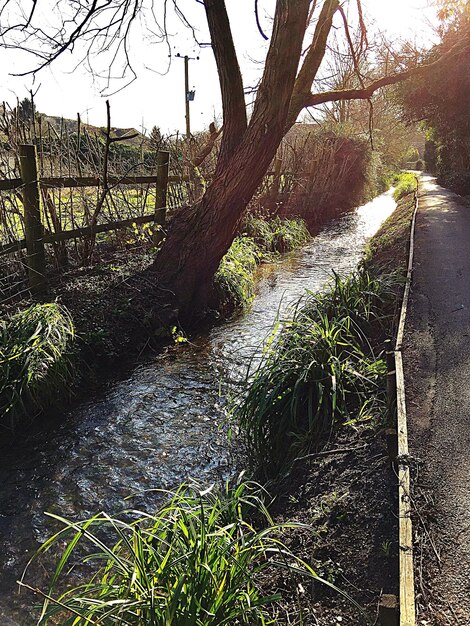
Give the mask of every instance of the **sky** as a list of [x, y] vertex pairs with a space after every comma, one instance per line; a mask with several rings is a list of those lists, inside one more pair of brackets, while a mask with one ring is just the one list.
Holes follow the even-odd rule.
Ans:
[[[0, 100], [15, 105], [16, 99], [26, 97], [31, 88], [35, 93], [36, 109], [43, 113], [74, 119], [79, 112], [83, 121], [100, 126], [106, 123], [105, 99], [110, 99], [112, 126], [133, 127], [148, 133], [155, 124], [166, 134], [178, 132], [185, 133], [185, 117], [184, 62], [177, 54], [189, 56], [189, 87], [195, 90], [195, 99], [190, 104], [191, 128], [193, 132], [207, 128], [212, 120], [221, 121], [220, 95], [216, 67], [211, 48], [207, 46], [199, 48], [195, 43], [190, 30], [175, 18], [168, 21], [169, 47], [164, 43], [155, 43], [156, 37], [139, 31], [131, 40], [130, 52], [137, 79], [121, 91], [124, 82], [114, 78], [108, 86], [107, 80], [95, 76], [86, 69], [78, 50], [63, 55], [49, 68], [42, 70], [34, 77], [11, 75], [34, 68], [35, 59], [18, 51], [0, 49]], [[370, 29], [379, 28], [391, 39], [408, 39], [425, 45], [433, 41], [432, 25], [435, 12], [429, 5], [429, 0], [363, 0], [364, 12], [370, 23]], [[241, 66], [245, 87], [255, 86], [267, 46], [256, 28], [253, 9], [253, 0], [227, 0], [227, 7]], [[203, 6], [195, 1], [183, 0], [188, 20], [197, 27], [197, 38], [202, 44], [209, 41]], [[274, 0], [259, 0], [261, 26], [268, 31]], [[92, 63], [99, 74], [107, 71], [110, 62], [104, 57], [99, 57]], [[52, 0], [43, 0], [39, 7], [45, 7], [51, 1], [51, 11], [38, 16], [45, 24], [53, 22]]]

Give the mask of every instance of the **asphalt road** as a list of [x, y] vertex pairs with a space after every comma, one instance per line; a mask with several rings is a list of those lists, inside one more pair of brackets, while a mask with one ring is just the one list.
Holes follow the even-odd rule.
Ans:
[[411, 458], [415, 459], [415, 499], [416, 503], [415, 528], [416, 533], [415, 566], [419, 612], [418, 624], [437, 626], [448, 625], [470, 626], [470, 269], [470, 207], [458, 196], [438, 186], [432, 177], [422, 174], [419, 211], [417, 217], [415, 242], [416, 246], [411, 299], [405, 339], [404, 356]]

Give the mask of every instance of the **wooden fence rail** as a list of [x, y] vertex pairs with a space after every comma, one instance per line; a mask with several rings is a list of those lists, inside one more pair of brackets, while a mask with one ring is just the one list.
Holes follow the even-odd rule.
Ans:
[[38, 177], [36, 146], [23, 144], [20, 148], [20, 166], [21, 178], [0, 181], [0, 191], [10, 191], [21, 189], [24, 213], [24, 239], [14, 241], [0, 245], [0, 256], [26, 249], [26, 265], [30, 290], [34, 293], [41, 293], [46, 286], [45, 244], [83, 237], [92, 237], [96, 234], [124, 228], [135, 224], [154, 223], [161, 227], [156, 230], [155, 241], [161, 240], [161, 229], [166, 224], [167, 192], [169, 183], [187, 181], [190, 177], [169, 176], [169, 153], [161, 150], [157, 155], [157, 174], [152, 176], [125, 176], [119, 177], [111, 176], [107, 177], [107, 187], [112, 188], [118, 185], [134, 186], [144, 184], [156, 184], [155, 208], [153, 213], [128, 219], [67, 230], [52, 234], [46, 234], [41, 220], [40, 203], [40, 189], [87, 187], [98, 187], [104, 183], [99, 177]]
[[[95, 187], [102, 185], [102, 179], [99, 177], [41, 177], [39, 181], [42, 188], [72, 188]], [[152, 176], [124, 176], [120, 177], [112, 176], [108, 176], [108, 183], [109, 187], [114, 187], [121, 184], [130, 186], [134, 185], [149, 184], [158, 184], [158, 175]], [[14, 178], [16, 179], [0, 180], [0, 191], [9, 191], [23, 188], [24, 182], [22, 178]], [[190, 180], [189, 176], [182, 176], [168, 175], [168, 183], [181, 182], [186, 182]]]

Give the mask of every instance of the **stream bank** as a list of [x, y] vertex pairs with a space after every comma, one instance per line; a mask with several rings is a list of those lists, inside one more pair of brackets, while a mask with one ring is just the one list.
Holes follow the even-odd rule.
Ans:
[[[265, 338], [278, 314], [303, 293], [306, 285], [313, 291], [319, 290], [334, 269], [343, 276], [352, 270], [360, 260], [365, 242], [395, 205], [389, 193], [328, 227], [306, 247], [278, 263], [261, 267], [257, 298], [249, 314], [193, 339], [192, 345], [175, 346], [136, 370], [130, 380], [113, 385], [92, 403], [82, 405], [58, 424], [51, 425], [45, 442], [43, 435], [34, 439], [25, 446], [13, 448], [2, 460], [3, 508], [1, 527], [6, 567], [2, 575], [0, 606], [5, 617], [29, 626], [29, 597], [14, 598], [10, 592], [25, 560], [51, 532], [55, 526], [42, 513], [46, 510], [58, 511], [67, 518], [82, 518], [100, 508], [113, 512], [123, 507], [123, 496], [137, 492], [139, 502], [151, 508], [152, 502], [145, 490], [150, 487], [172, 486], [190, 474], [209, 481], [225, 475], [231, 470], [225, 443], [225, 432], [218, 427], [224, 420], [224, 410], [219, 393], [220, 375], [227, 382], [239, 380], [255, 348]], [[352, 447], [361, 446], [369, 438], [366, 428]], [[329, 489], [330, 504], [326, 503], [319, 508], [335, 510], [335, 500]], [[307, 487], [300, 487], [293, 499], [300, 503]], [[358, 475], [352, 474], [352, 486], [347, 488], [352, 494]], [[360, 467], [367, 465], [372, 459], [368, 455]], [[331, 465], [341, 466], [332, 454]], [[345, 512], [340, 510], [335, 519], [339, 521]], [[354, 464], [354, 460], [346, 456], [347, 464]], [[363, 477], [362, 485], [367, 482], [367, 471]], [[388, 544], [384, 544], [383, 552], [389, 551]], [[324, 474], [329, 477], [331, 467]]]
[[[281, 492], [275, 505], [275, 520], [284, 523], [304, 523], [315, 528], [319, 533], [294, 531], [288, 545], [297, 554], [311, 562], [319, 575], [325, 577], [356, 600], [365, 611], [362, 615], [349, 601], [334, 591], [320, 584], [315, 585], [309, 590], [296, 589], [296, 594], [279, 578], [268, 582], [267, 590], [271, 591], [279, 587], [284, 590], [283, 597], [288, 599], [283, 606], [285, 613], [294, 617], [301, 610], [304, 624], [310, 626], [362, 626], [376, 622], [380, 598], [384, 594], [398, 595], [398, 492], [396, 475], [387, 452], [386, 430], [390, 425], [385, 416], [357, 422], [344, 428], [339, 428], [322, 451], [309, 455], [289, 476], [288, 481], [281, 484]], [[392, 274], [405, 276], [408, 253], [410, 226], [415, 206], [415, 193], [408, 193], [399, 200], [397, 208], [366, 246], [366, 253], [362, 263], [370, 272], [385, 276]], [[383, 312], [398, 320], [402, 288], [398, 283], [395, 302]]]

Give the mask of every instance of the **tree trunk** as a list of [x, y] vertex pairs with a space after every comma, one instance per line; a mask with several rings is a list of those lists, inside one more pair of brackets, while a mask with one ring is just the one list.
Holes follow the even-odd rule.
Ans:
[[[201, 200], [194, 206], [185, 207], [173, 220], [167, 237], [154, 263], [153, 269], [160, 288], [173, 294], [173, 305], [180, 320], [188, 321], [207, 307], [212, 289], [213, 277], [222, 258], [232, 243], [246, 207], [263, 178], [286, 131], [286, 125], [308, 16], [309, 0], [277, 0], [271, 42], [250, 123], [244, 131], [244, 118], [240, 113], [240, 99], [231, 98], [226, 64], [234, 62], [231, 42], [226, 43], [225, 47], [214, 45], [224, 103], [224, 131], [221, 150], [214, 179]], [[213, 42], [228, 28], [223, 0], [207, 0], [205, 4]]]
[[173, 294], [173, 305], [176, 309], [179, 319], [186, 322], [206, 309], [212, 292], [213, 278], [222, 258], [230, 246], [235, 236], [246, 207], [262, 180], [284, 134], [282, 125], [276, 132], [270, 132], [263, 141], [244, 144], [219, 172], [200, 201], [194, 206], [184, 207], [173, 220], [167, 238], [154, 263], [154, 268], [159, 286]]

